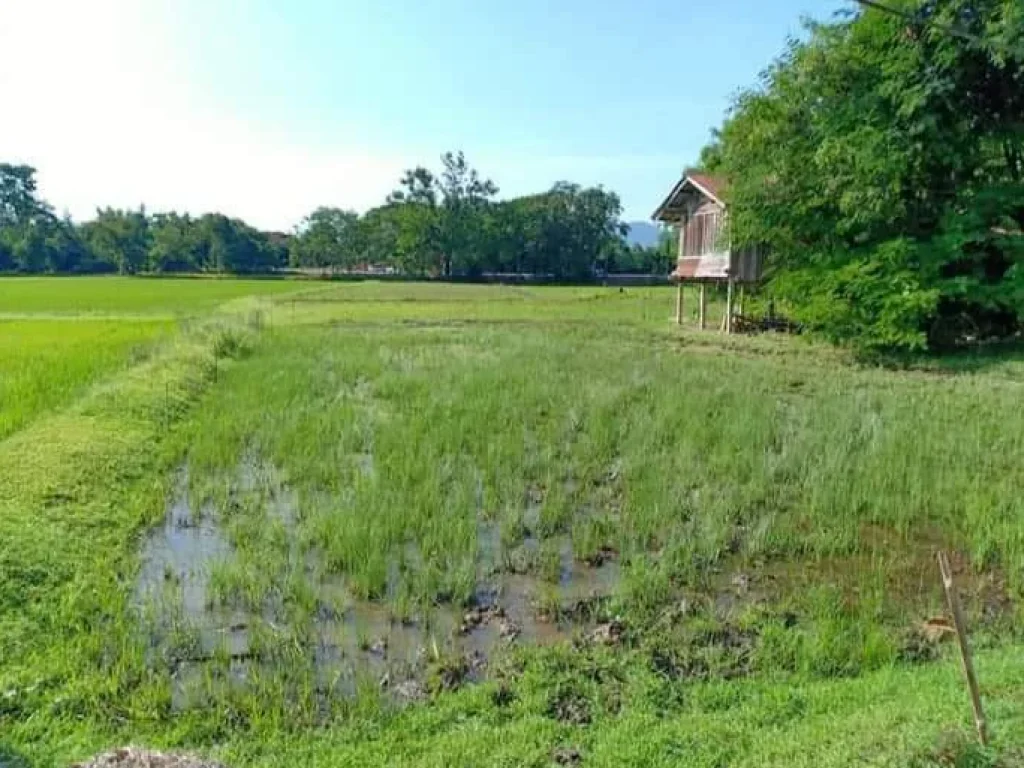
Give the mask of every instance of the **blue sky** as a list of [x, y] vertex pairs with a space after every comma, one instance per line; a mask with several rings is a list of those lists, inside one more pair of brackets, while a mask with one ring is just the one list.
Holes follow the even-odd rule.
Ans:
[[[736, 93], [782, 50], [787, 36], [799, 33], [801, 16], [823, 19], [854, 5], [848, 0], [640, 0], [629, 4], [607, 0], [472, 2], [467, 0], [331, 2], [319, 0], [229, 2], [216, 0], [39, 0], [0, 10], [0, 86], [20, 107], [11, 121], [0, 121], [1, 160], [23, 160], [38, 166], [43, 194], [58, 208], [86, 219], [98, 204], [125, 206], [146, 202], [151, 209], [221, 210], [266, 228], [289, 229], [316, 204], [364, 209], [381, 201], [405, 166], [435, 165], [441, 151], [459, 149], [508, 196], [542, 190], [558, 179], [605, 185], [621, 194], [628, 219], [645, 219], [685, 164], [692, 162]], [[22, 75], [29, 60], [37, 71], [31, 80]]]

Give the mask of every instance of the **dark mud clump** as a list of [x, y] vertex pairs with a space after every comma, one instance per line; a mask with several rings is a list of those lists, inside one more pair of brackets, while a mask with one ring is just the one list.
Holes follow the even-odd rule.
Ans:
[[552, 752], [552, 761], [558, 765], [567, 766], [576, 766], [580, 764], [583, 758], [581, 752], [578, 748], [570, 746], [558, 746]]
[[692, 629], [684, 628], [678, 632], [652, 637], [647, 640], [647, 648], [653, 670], [671, 680], [691, 679], [704, 680], [712, 678], [730, 679], [750, 675], [754, 668], [754, 658], [759, 638], [758, 629], [742, 627], [727, 622]]
[[548, 716], [560, 722], [576, 725], [588, 725], [592, 719], [589, 702], [585, 696], [569, 687], [555, 692], [549, 700], [547, 711]]

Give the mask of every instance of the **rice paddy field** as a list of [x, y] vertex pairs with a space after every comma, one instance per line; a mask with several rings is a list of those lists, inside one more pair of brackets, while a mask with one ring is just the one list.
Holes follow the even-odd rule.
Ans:
[[[690, 296], [682, 329], [671, 322], [674, 294], [669, 288], [585, 288], [104, 278], [0, 281], [0, 766], [67, 765], [122, 743], [198, 753], [234, 766], [363, 765], [1011, 766], [1024, 764], [1024, 673], [1019, 604], [1024, 582], [1024, 362], [1011, 351], [882, 368], [798, 338], [726, 336], [694, 330]], [[992, 741], [978, 747], [935, 560], [939, 549], [949, 551], [969, 625]]]

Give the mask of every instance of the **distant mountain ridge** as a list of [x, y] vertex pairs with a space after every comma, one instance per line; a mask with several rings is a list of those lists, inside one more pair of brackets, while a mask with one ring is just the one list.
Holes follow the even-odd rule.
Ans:
[[652, 247], [657, 245], [660, 237], [660, 228], [653, 223], [641, 221], [634, 221], [625, 223], [629, 229], [625, 240], [631, 245], [638, 245], [642, 247]]

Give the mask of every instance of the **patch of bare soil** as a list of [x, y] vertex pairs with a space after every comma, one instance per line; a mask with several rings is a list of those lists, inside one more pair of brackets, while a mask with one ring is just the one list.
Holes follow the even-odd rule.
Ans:
[[552, 759], [556, 764], [566, 766], [574, 766], [579, 765], [582, 761], [582, 754], [578, 748], [570, 746], [561, 746], [555, 748], [552, 753]]
[[169, 754], [128, 746], [102, 754], [86, 762], [77, 764], [72, 768], [225, 768], [221, 763], [189, 755]]
[[569, 689], [556, 692], [550, 699], [547, 712], [548, 716], [561, 722], [576, 725], [588, 725], [592, 720], [589, 703], [585, 697], [574, 691]]

